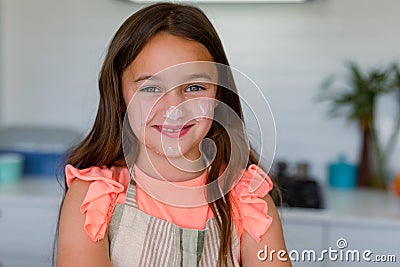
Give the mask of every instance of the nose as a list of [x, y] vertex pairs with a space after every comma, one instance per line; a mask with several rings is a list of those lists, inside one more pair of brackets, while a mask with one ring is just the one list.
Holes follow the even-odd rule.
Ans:
[[184, 102], [184, 98], [180, 90], [175, 90], [175, 89], [169, 91], [162, 96], [159, 103], [162, 107], [164, 111], [164, 118], [172, 120], [176, 120], [180, 119], [185, 116], [185, 114], [184, 105], [180, 105]]

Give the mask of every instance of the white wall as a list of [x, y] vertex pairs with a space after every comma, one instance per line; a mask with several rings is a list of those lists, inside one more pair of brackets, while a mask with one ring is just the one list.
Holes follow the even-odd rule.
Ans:
[[[400, 24], [400, 2], [396, 0], [317, 0], [304, 4], [247, 4], [201, 5], [215, 25], [222, 38], [231, 64], [252, 78], [268, 98], [274, 114], [277, 128], [277, 156], [291, 161], [308, 160], [312, 163], [313, 174], [324, 180], [326, 164], [340, 153], [344, 153], [354, 162], [357, 158], [360, 143], [356, 126], [347, 126], [341, 119], [331, 120], [326, 117], [327, 105], [315, 102], [321, 81], [329, 74], [343, 72], [345, 60], [355, 60], [367, 67], [400, 60], [400, 36], [398, 32]], [[92, 123], [97, 106], [97, 78], [108, 41], [123, 20], [141, 6], [117, 0], [37, 0], [33, 1], [17, 0], [0, 0], [0, 54], [1, 58], [0, 89], [0, 125], [23, 124], [68, 126], [85, 132]], [[400, 162], [393, 162], [392, 168], [400, 171]], [[394, 156], [400, 158], [399, 145]]]

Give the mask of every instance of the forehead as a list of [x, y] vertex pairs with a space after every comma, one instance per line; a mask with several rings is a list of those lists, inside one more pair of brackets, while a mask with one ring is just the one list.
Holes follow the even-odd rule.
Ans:
[[157, 73], [167, 68], [187, 62], [198, 61], [213, 61], [213, 58], [205, 46], [196, 41], [185, 38], [172, 35], [166, 32], [160, 32], [151, 38], [146, 44], [142, 50], [135, 59], [128, 67], [126, 70], [127, 74], [134, 80], [141, 76], [152, 75]]

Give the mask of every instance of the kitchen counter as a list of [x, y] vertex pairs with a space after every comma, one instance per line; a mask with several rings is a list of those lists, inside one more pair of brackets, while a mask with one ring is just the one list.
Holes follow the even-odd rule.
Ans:
[[399, 227], [400, 223], [400, 199], [388, 192], [378, 190], [359, 188], [352, 190], [345, 190], [329, 188], [323, 190], [325, 209], [315, 209], [293, 208], [284, 207], [280, 209], [282, 220], [293, 220], [305, 222], [313, 222], [318, 221], [322, 223], [337, 224], [352, 224], [376, 227]]
[[23, 177], [18, 183], [4, 184], [0, 184], [0, 200], [12, 199], [16, 201], [20, 201], [23, 202], [27, 200], [32, 201], [37, 201], [44, 202], [49, 199], [53, 200], [61, 197], [63, 192], [62, 187], [55, 178], [51, 177]]

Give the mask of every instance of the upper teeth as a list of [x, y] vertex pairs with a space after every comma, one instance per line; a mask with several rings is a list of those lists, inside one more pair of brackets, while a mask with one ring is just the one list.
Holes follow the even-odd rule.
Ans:
[[175, 130], [170, 128], [166, 128], [162, 127], [162, 131], [168, 132], [172, 133], [173, 131], [175, 133], [180, 132], [181, 129], [175, 129]]

